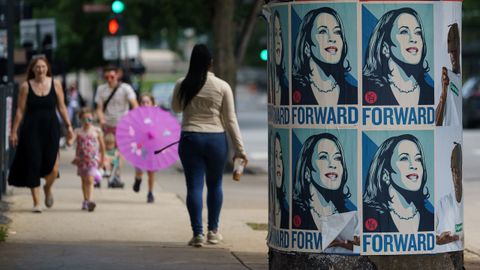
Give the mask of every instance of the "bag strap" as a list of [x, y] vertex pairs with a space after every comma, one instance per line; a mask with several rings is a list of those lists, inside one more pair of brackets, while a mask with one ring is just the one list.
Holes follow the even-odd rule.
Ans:
[[106, 101], [103, 104], [103, 112], [107, 111], [106, 110], [106, 108], [109, 103], [119, 87], [121, 83], [118, 83], [117, 85], [110, 94]]

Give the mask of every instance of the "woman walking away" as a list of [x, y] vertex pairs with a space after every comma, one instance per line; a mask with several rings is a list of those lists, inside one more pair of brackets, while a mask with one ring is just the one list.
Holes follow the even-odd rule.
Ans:
[[205, 181], [207, 186], [208, 227], [207, 241], [212, 244], [216, 244], [223, 239], [218, 229], [219, 217], [223, 200], [222, 181], [223, 172], [227, 159], [227, 141], [225, 130], [227, 130], [231, 138], [235, 152], [234, 157], [242, 158], [247, 161], [242, 139], [240, 133], [235, 111], [232, 91], [228, 83], [218, 78], [209, 70], [212, 66], [212, 57], [207, 47], [202, 44], [196, 44], [193, 49], [188, 72], [185, 78], [179, 80], [175, 87], [172, 102], [172, 109], [176, 112], [183, 112], [182, 130], [179, 147], [179, 155], [184, 168], [187, 190], [187, 205], [194, 237], [189, 241], [189, 245], [200, 247], [205, 243], [202, 222], [202, 195]]
[[[102, 164], [105, 156], [105, 146], [103, 140], [103, 134], [100, 128], [93, 126], [93, 112], [88, 108], [83, 108], [79, 115], [82, 125], [80, 128], [75, 129], [75, 139], [77, 144], [75, 157], [72, 163], [77, 166], [77, 175], [81, 177], [84, 200], [82, 204], [82, 210], [87, 210], [90, 212], [94, 211], [96, 205], [93, 199], [94, 177], [99, 174], [99, 164]], [[69, 145], [73, 142], [69, 141]]]
[[[60, 133], [60, 128], [56, 113], [57, 108], [67, 128], [67, 140], [72, 139], [73, 131], [64, 101], [64, 93], [60, 82], [53, 79], [50, 66], [45, 56], [36, 56], [31, 61], [27, 69], [27, 81], [23, 82], [19, 91], [18, 102], [15, 119], [10, 135], [10, 141], [13, 147], [17, 147], [16, 152], [10, 171], [8, 179], [9, 185], [30, 188], [33, 200], [33, 212], [41, 214], [42, 208], [39, 203], [40, 189], [40, 178], [44, 177], [46, 181], [43, 187], [45, 194], [45, 205], [49, 208], [53, 206], [54, 201], [52, 193], [52, 186], [58, 175], [58, 156]], [[19, 132], [20, 123], [22, 126]]]

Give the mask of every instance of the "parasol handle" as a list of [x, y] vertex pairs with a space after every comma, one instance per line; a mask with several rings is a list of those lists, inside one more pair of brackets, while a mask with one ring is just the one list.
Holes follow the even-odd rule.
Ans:
[[154, 154], [158, 154], [165, 150], [166, 149], [178, 143], [179, 143], [179, 141], [175, 141], [177, 142], [174, 142], [158, 150], [154, 151]]

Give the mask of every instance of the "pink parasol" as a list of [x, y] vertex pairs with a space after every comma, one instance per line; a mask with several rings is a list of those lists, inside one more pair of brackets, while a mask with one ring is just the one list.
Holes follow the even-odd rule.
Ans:
[[[177, 120], [168, 112], [156, 107], [138, 107], [122, 117], [116, 128], [116, 134], [117, 144], [120, 152], [125, 158], [128, 161], [136, 167], [144, 170], [153, 171], [165, 168], [175, 163], [178, 159], [178, 143], [180, 135], [180, 126]], [[155, 151], [161, 149], [161, 153], [155, 154]]]

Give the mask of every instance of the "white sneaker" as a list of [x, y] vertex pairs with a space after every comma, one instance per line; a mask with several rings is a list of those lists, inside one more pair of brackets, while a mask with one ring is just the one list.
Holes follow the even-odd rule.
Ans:
[[33, 207], [32, 210], [33, 213], [42, 213], [42, 207], [39, 205], [37, 205]]
[[212, 231], [208, 231], [207, 237], [207, 241], [211, 244], [217, 244], [221, 241], [223, 240], [223, 236], [217, 231], [217, 232]]
[[196, 247], [202, 247], [205, 241], [204, 236], [203, 234], [200, 234], [193, 237], [192, 238], [189, 242], [188, 245]]

